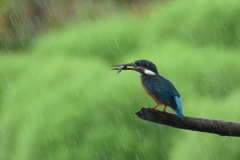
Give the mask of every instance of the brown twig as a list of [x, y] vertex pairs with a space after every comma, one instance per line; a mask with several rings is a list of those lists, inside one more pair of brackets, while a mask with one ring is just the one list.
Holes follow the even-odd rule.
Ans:
[[177, 115], [161, 111], [150, 109], [152, 108], [143, 108], [135, 114], [141, 119], [165, 125], [170, 126], [177, 128], [190, 130], [202, 132], [212, 133], [217, 134], [223, 136], [233, 136], [240, 137], [240, 122], [233, 122], [227, 121], [215, 120], [199, 118], [184, 116], [183, 118], [179, 118]]

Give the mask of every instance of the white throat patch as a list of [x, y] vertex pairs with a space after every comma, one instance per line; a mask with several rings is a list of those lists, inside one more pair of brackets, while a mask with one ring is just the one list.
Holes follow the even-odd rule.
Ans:
[[147, 69], [143, 72], [145, 72], [145, 74], [150, 75], [155, 75], [157, 74], [152, 71]]

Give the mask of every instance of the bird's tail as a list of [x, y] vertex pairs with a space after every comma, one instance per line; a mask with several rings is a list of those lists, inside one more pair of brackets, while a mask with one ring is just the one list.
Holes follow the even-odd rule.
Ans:
[[175, 101], [177, 106], [175, 112], [176, 110], [177, 115], [181, 118], [183, 118], [182, 109], [182, 107], [180, 99], [178, 96], [174, 96]]

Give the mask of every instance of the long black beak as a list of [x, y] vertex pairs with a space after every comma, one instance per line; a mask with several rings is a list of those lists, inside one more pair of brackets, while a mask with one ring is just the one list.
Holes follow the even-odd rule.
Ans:
[[130, 70], [134, 68], [126, 68], [129, 66], [133, 66], [132, 63], [128, 63], [126, 64], [113, 65], [110, 67], [119, 67], [117, 68], [112, 68], [112, 70], [120, 70], [118, 69], [122, 68], [122, 70]]
[[112, 68], [112, 70], [118, 70], [117, 75], [123, 70], [135, 70], [135, 68], [126, 68], [129, 67], [135, 67], [131, 64], [133, 63], [130, 63], [126, 64], [113, 65], [110, 67], [119, 67], [117, 68]]

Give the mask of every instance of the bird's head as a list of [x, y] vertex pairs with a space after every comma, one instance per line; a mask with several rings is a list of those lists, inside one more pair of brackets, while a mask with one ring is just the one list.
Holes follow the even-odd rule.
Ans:
[[141, 75], [157, 75], [158, 73], [158, 71], [155, 65], [155, 64], [150, 61], [146, 60], [137, 60], [131, 63], [115, 65], [111, 66], [112, 67], [120, 67], [118, 68], [113, 68], [113, 70], [118, 70], [118, 74], [119, 73], [123, 70], [132, 70], [136, 71]]

